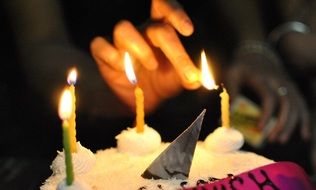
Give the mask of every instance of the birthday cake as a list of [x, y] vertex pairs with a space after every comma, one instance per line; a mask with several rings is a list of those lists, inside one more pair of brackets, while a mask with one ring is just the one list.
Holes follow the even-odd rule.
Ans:
[[142, 134], [137, 133], [133, 127], [123, 131], [116, 137], [117, 141], [117, 147], [110, 148], [93, 153], [78, 142], [77, 145], [77, 153], [73, 153], [72, 159], [74, 168], [75, 180], [71, 186], [67, 186], [65, 182], [65, 169], [64, 156], [63, 152], [59, 152], [51, 166], [53, 173], [44, 183], [39, 189], [44, 190], [69, 189], [91, 189], [95, 190], [108, 189], [121, 190], [125, 189], [148, 190], [202, 189], [217, 190], [239, 189], [248, 190], [271, 189], [276, 190], [301, 189], [305, 189], [309, 190], [314, 189], [304, 171], [296, 164], [289, 162], [276, 162], [255, 153], [239, 150], [243, 143], [243, 136], [236, 130], [232, 128], [219, 127], [202, 142], [198, 138], [204, 112], [176, 139], [172, 142], [162, 142], [159, 134], [152, 128], [146, 125]]

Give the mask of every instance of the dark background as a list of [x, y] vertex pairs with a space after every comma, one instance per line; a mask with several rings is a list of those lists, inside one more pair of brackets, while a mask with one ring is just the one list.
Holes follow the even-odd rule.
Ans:
[[[57, 150], [62, 150], [61, 123], [57, 115], [57, 110], [51, 107], [28, 82], [20, 64], [13, 29], [5, 7], [0, 3], [0, 21], [1, 25], [0, 36], [0, 60], [1, 64], [0, 75], [0, 189], [37, 189], [51, 173], [49, 166], [56, 155]], [[111, 1], [110, 5], [108, 1], [80, 1], [66, 0], [62, 5], [65, 15], [66, 23], [74, 43], [81, 49], [89, 54], [89, 45], [92, 38], [98, 35], [110, 36], [115, 24], [122, 19], [129, 19], [137, 26], [147, 19], [149, 15], [150, 1]], [[218, 119], [220, 118], [219, 91], [207, 91], [202, 88], [196, 91], [185, 91], [178, 97], [169, 100], [153, 114], [146, 116], [146, 123], [157, 130], [162, 136], [163, 141], [171, 141], [187, 127], [203, 109], [207, 109], [200, 138], [201, 140], [219, 125]], [[199, 58], [201, 49], [205, 49], [208, 55], [213, 56], [215, 73], [220, 72], [222, 64], [226, 63], [233, 45], [234, 37], [225, 26], [225, 20], [221, 20], [216, 7], [205, 10], [207, 0], [198, 0], [193, 2], [180, 1], [189, 12], [196, 26], [195, 32], [191, 37], [182, 39], [186, 48], [192, 59], [196, 62]], [[114, 138], [120, 131], [133, 124], [134, 117], [108, 118], [91, 118], [82, 113], [77, 113], [77, 139], [84, 146], [94, 151], [112, 146], [116, 143]], [[301, 165], [310, 174], [310, 168], [309, 151], [310, 145], [300, 140], [296, 132], [293, 137], [287, 145], [269, 144], [262, 149], [255, 150], [245, 144], [244, 149], [254, 151], [277, 161], [282, 160], [291, 160]], [[48, 84], [46, 88], [55, 88]], [[217, 81], [221, 80], [219, 75]]]

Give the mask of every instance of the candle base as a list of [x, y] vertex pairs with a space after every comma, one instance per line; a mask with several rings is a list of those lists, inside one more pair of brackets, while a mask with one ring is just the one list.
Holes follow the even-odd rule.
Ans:
[[81, 181], [75, 180], [72, 185], [67, 185], [66, 179], [62, 180], [59, 184], [58, 183], [57, 190], [92, 190], [92, 188], [85, 183]]
[[145, 125], [144, 131], [142, 133], [138, 133], [135, 128], [127, 128], [127, 130], [123, 130], [120, 134], [115, 137], [117, 140], [117, 146], [119, 151], [134, 155], [145, 155], [153, 152], [158, 149], [161, 144], [161, 139], [160, 135], [157, 131], [152, 128]]
[[69, 130], [68, 123], [69, 122], [65, 121], [63, 123], [63, 141], [64, 149], [65, 159], [66, 173], [66, 177], [67, 185], [71, 185], [72, 184], [74, 179], [74, 175], [72, 161], [72, 157], [70, 149], [70, 145]]
[[[87, 173], [89, 171], [94, 167], [96, 160], [94, 153], [90, 150], [81, 145], [80, 142], [77, 142], [76, 145], [78, 151], [76, 153], [72, 153], [72, 158], [73, 170], [75, 175]], [[53, 172], [53, 175], [60, 174], [64, 174], [66, 170], [65, 163], [65, 152], [63, 151], [58, 151], [58, 154], [52, 163], [51, 168]]]
[[239, 150], [242, 146], [244, 143], [244, 139], [242, 134], [237, 130], [233, 128], [223, 127], [218, 127], [215, 131], [207, 136], [204, 142], [205, 148], [210, 151], [218, 153], [225, 153]]

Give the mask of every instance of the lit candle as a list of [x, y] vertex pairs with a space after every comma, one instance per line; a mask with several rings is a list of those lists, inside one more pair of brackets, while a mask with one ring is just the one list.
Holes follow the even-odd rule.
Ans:
[[221, 99], [221, 116], [222, 126], [225, 127], [230, 127], [230, 115], [229, 108], [230, 110], [229, 101], [229, 96], [225, 88], [223, 86], [223, 93], [222, 91], [220, 95]]
[[70, 143], [69, 124], [70, 124], [69, 120], [70, 120], [73, 109], [73, 101], [71, 93], [69, 89], [66, 89], [63, 93], [60, 100], [59, 107], [59, 116], [62, 120], [63, 138], [63, 144], [65, 157], [66, 173], [66, 181], [68, 186], [69, 186], [73, 183], [74, 177], [73, 167], [72, 162], [72, 157], [70, 149]]
[[70, 119], [69, 120], [69, 127], [70, 145], [70, 149], [72, 153], [77, 152], [76, 139], [76, 104], [75, 89], [75, 85], [77, 78], [77, 73], [76, 69], [72, 69], [69, 74], [67, 78], [67, 81], [70, 86], [69, 87], [70, 92], [72, 97], [73, 107]]
[[[201, 74], [202, 72], [201, 82], [204, 87], [209, 90], [216, 89], [219, 87], [214, 83], [214, 78], [210, 69], [207, 62], [206, 56], [204, 51], [202, 51], [201, 56]], [[223, 91], [220, 95], [221, 99], [221, 116], [222, 126], [227, 127], [231, 126], [230, 125], [229, 114], [229, 96], [225, 88], [223, 86]]]
[[143, 132], [144, 130], [144, 112], [144, 97], [142, 89], [138, 86], [136, 86], [135, 91], [136, 105], [136, 128], [138, 133]]
[[206, 55], [204, 51], [204, 49], [201, 53], [201, 74], [202, 72], [201, 82], [204, 87], [209, 90], [216, 89], [219, 87], [215, 84], [215, 82], [214, 78], [207, 61]]
[[142, 89], [137, 85], [137, 81], [133, 67], [131, 59], [128, 53], [126, 52], [124, 56], [125, 71], [128, 79], [132, 84], [136, 85], [134, 92], [135, 96], [136, 110], [136, 129], [137, 133], [142, 133], [144, 130], [145, 121], [144, 120], [144, 97]]
[[[229, 112], [229, 96], [226, 90], [223, 85], [223, 92], [220, 93], [221, 101], [221, 122], [222, 127], [219, 127], [207, 136], [204, 142], [206, 149], [213, 152], [222, 153], [226, 153], [231, 152], [237, 150], [242, 146], [244, 142], [243, 135], [232, 127], [230, 127]], [[202, 62], [201, 65], [201, 74], [202, 72], [201, 82], [204, 87], [210, 90], [212, 89], [216, 89], [219, 87], [215, 83], [207, 64], [206, 57], [204, 52], [202, 52], [201, 57]]]

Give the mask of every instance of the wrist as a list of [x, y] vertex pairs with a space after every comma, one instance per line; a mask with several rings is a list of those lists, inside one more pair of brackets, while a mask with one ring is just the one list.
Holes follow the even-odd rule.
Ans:
[[288, 21], [290, 22], [286, 22], [276, 27], [272, 30], [268, 36], [268, 41], [275, 47], [276, 47], [281, 38], [287, 34], [291, 32], [306, 34], [310, 33], [311, 30], [310, 29], [307, 25], [301, 22], [297, 21]]
[[251, 54], [256, 54], [260, 55], [268, 60], [270, 62], [275, 64], [273, 65], [281, 66], [282, 64], [282, 62], [278, 55], [274, 49], [271, 45], [263, 41], [251, 40], [245, 40], [247, 41], [242, 41], [237, 47], [234, 52], [234, 56], [237, 57], [242, 57]]

